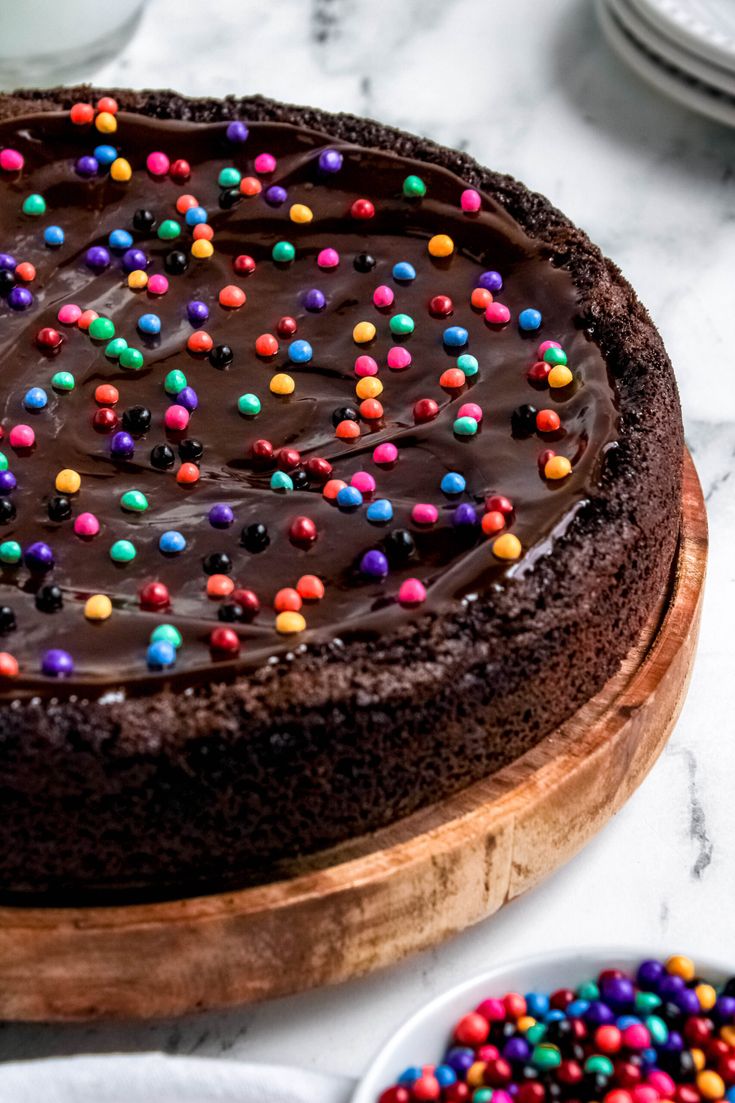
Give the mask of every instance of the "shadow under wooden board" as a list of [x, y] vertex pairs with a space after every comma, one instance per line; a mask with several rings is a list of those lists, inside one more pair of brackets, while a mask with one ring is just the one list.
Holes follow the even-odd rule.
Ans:
[[627, 800], [656, 761], [681, 710], [696, 645], [707, 553], [706, 514], [696, 470], [686, 454], [681, 538], [671, 582], [658, 613], [613, 679], [563, 726], [515, 763], [451, 798], [383, 830], [301, 863], [287, 880], [234, 892], [160, 904], [78, 908], [0, 908], [0, 1018], [31, 1021], [164, 1016], [249, 1002], [340, 981], [372, 971], [438, 942], [491, 914], [573, 856]]

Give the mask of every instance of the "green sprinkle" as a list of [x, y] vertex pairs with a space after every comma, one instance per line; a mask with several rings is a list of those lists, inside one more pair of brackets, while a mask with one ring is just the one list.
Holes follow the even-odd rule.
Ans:
[[144, 493], [138, 490], [131, 490], [126, 492], [121, 496], [120, 503], [122, 509], [134, 512], [145, 512], [149, 507], [148, 500]]
[[180, 224], [176, 220], [170, 219], [165, 219], [160, 224], [157, 230], [157, 236], [162, 240], [174, 240], [180, 236], [181, 232]]
[[635, 997], [635, 1009], [642, 1012], [651, 1012], [660, 1006], [662, 1002], [661, 998], [655, 994], [656, 993], [639, 991]]
[[111, 359], [119, 359], [123, 351], [128, 348], [128, 343], [123, 337], [116, 337], [109, 342], [105, 349], [105, 356]]
[[407, 314], [400, 313], [391, 317], [389, 321], [389, 326], [392, 333], [396, 335], [407, 335], [413, 333], [415, 327], [414, 320]]
[[472, 1103], [490, 1103], [493, 1095], [493, 1089], [488, 1087], [483, 1087], [475, 1090], [472, 1096]]
[[468, 353], [462, 353], [457, 359], [457, 367], [461, 369], [467, 377], [471, 377], [477, 374], [479, 370], [479, 363], [476, 357]]
[[599, 986], [593, 981], [588, 981], [579, 985], [577, 992], [577, 996], [581, 999], [592, 1001], [599, 999]]
[[403, 181], [403, 193], [405, 197], [410, 198], [422, 197], [426, 195], [426, 186], [423, 180], [418, 175], [410, 175]]
[[551, 347], [551, 348], [546, 349], [543, 355], [543, 361], [552, 365], [567, 365], [567, 356], [563, 349]]
[[669, 1035], [669, 1031], [667, 1026], [663, 1019], [658, 1016], [650, 1015], [645, 1018], [644, 1022], [651, 1036], [652, 1041], [654, 1045], [663, 1045], [667, 1042]]
[[535, 1047], [532, 1054], [531, 1060], [534, 1066], [540, 1069], [550, 1069], [557, 1068], [561, 1063], [561, 1054], [559, 1050], [556, 1046], [549, 1044], [543, 1044]]
[[237, 403], [238, 410], [243, 416], [253, 417], [259, 414], [261, 410], [261, 402], [255, 394], [247, 393], [240, 396]]
[[20, 560], [22, 555], [22, 550], [20, 544], [15, 541], [10, 540], [0, 543], [0, 563], [11, 565], [17, 564]]
[[4, 453], [0, 452], [0, 472], [7, 471], [9, 466], [7, 457]]
[[614, 1068], [612, 1061], [608, 1058], [602, 1055], [593, 1055], [587, 1059], [584, 1065], [584, 1071], [592, 1073], [601, 1073], [607, 1076], [613, 1076]]
[[293, 482], [290, 476], [284, 472], [280, 471], [275, 471], [271, 477], [270, 484], [272, 490], [288, 492], [293, 490]]
[[166, 392], [171, 395], [178, 395], [187, 385], [187, 379], [184, 373], [178, 369], [173, 369], [167, 373], [164, 382], [164, 388]]
[[473, 436], [478, 432], [478, 424], [474, 417], [468, 416], [463, 416], [455, 420], [453, 426], [453, 430], [456, 435], [466, 437]]
[[139, 370], [144, 365], [144, 359], [143, 355], [138, 349], [128, 346], [120, 352], [119, 363], [121, 367], [133, 370]]
[[150, 642], [152, 643], [164, 641], [170, 644], [177, 649], [181, 647], [183, 640], [181, 633], [174, 625], [166, 624], [162, 624], [154, 628], [150, 636]]
[[543, 1023], [536, 1023], [526, 1031], [526, 1039], [532, 1046], [540, 1043], [545, 1036], [547, 1031], [547, 1026]]
[[46, 203], [44, 198], [39, 194], [35, 193], [26, 197], [22, 205], [22, 209], [24, 214], [35, 217], [43, 215], [46, 211]]
[[237, 168], [233, 167], [225, 167], [220, 172], [218, 178], [218, 183], [220, 187], [227, 188], [239, 185], [242, 178], [241, 174]]
[[75, 386], [75, 377], [71, 372], [65, 371], [59, 371], [52, 376], [51, 385], [55, 390], [68, 392], [73, 390]]
[[287, 241], [280, 241], [273, 246], [272, 253], [272, 259], [277, 262], [282, 263], [288, 263], [294, 260], [296, 253], [294, 245]]
[[109, 340], [115, 336], [115, 326], [111, 319], [104, 317], [98, 317], [91, 322], [88, 330], [90, 337], [96, 340]]
[[127, 540], [118, 540], [111, 546], [109, 554], [111, 559], [115, 562], [122, 563], [128, 563], [135, 559], [137, 553], [134, 544]]

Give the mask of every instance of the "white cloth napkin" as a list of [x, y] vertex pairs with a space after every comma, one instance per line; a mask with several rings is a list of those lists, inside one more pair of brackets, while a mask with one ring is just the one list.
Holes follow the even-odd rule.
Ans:
[[354, 1081], [344, 1077], [323, 1075], [304, 1070], [268, 1065], [240, 1063], [212, 1058], [174, 1057], [158, 1053], [127, 1055], [80, 1056], [0, 1064], [0, 1103], [347, 1103], [355, 1086]]

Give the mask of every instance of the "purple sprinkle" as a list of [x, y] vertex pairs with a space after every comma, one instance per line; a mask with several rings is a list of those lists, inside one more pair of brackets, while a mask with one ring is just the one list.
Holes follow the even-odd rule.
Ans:
[[452, 523], [456, 526], [477, 525], [477, 513], [474, 507], [468, 503], [461, 503], [454, 511], [452, 515]]
[[685, 986], [685, 982], [681, 976], [666, 974], [660, 978], [658, 986], [658, 994], [665, 1000], [671, 1000], [675, 1002], [678, 996]]
[[335, 149], [326, 149], [321, 152], [318, 163], [321, 171], [329, 173], [336, 173], [341, 169], [343, 162], [343, 157], [341, 153]]
[[233, 121], [228, 124], [226, 131], [226, 136], [228, 140], [234, 143], [242, 143], [246, 141], [249, 135], [249, 130], [246, 124], [240, 121]]
[[0, 252], [0, 270], [9, 270], [14, 271], [17, 266], [17, 261], [11, 254]]
[[7, 471], [0, 472], [0, 492], [6, 493], [15, 489], [17, 485], [17, 482], [16, 478], [12, 472], [5, 470]]
[[602, 999], [613, 1007], [620, 1010], [627, 1007], [633, 1002], [635, 993], [632, 981], [626, 977], [609, 977], [602, 981], [600, 990]]
[[699, 998], [694, 990], [689, 988], [685, 988], [675, 997], [674, 1001], [684, 1014], [691, 1016], [698, 1016], [702, 1010]]
[[585, 1020], [599, 1026], [608, 1024], [614, 1022], [615, 1018], [614, 1012], [602, 1001], [592, 1001], [589, 1007], [583, 1016]]
[[87, 251], [85, 259], [88, 266], [93, 269], [97, 270], [101, 270], [109, 266], [111, 258], [108, 249], [102, 246], [92, 246]]
[[192, 387], [188, 386], [179, 391], [176, 397], [176, 403], [184, 407], [190, 412], [196, 410], [199, 404], [197, 393]]
[[198, 300], [191, 300], [187, 305], [187, 317], [191, 324], [194, 325], [206, 322], [209, 317], [209, 308], [205, 302]]
[[129, 457], [133, 455], [135, 447], [133, 438], [130, 434], [124, 431], [118, 431], [112, 437], [110, 443], [110, 449], [113, 456]]
[[718, 1021], [729, 1023], [735, 1016], [735, 997], [723, 995], [720, 995], [716, 1002], [714, 1010], [715, 1016]]
[[17, 286], [12, 288], [8, 294], [7, 301], [12, 310], [23, 311], [30, 307], [33, 303], [33, 295], [27, 288]]
[[363, 555], [360, 564], [360, 569], [361, 573], [370, 577], [379, 578], [385, 578], [388, 574], [389, 569], [387, 557], [380, 551], [375, 549], [367, 552]]
[[74, 667], [74, 663], [70, 654], [64, 650], [56, 648], [51, 648], [43, 654], [41, 667], [44, 674], [51, 677], [65, 677], [73, 673]]
[[310, 289], [305, 295], [303, 300], [305, 309], [311, 312], [318, 312], [324, 309], [326, 305], [326, 296], [319, 289]]
[[75, 170], [77, 174], [83, 177], [90, 177], [96, 175], [99, 169], [99, 165], [97, 159], [90, 155], [84, 155], [78, 159], [75, 166]]
[[142, 250], [135, 248], [131, 248], [124, 253], [122, 259], [123, 266], [126, 271], [130, 272], [138, 270], [145, 270], [148, 265], [148, 259], [146, 255]]
[[651, 990], [656, 988], [658, 983], [664, 972], [664, 967], [662, 963], [654, 959], [650, 959], [642, 962], [638, 968], [637, 973], [637, 978], [639, 986], [645, 990]]
[[43, 542], [39, 541], [31, 544], [25, 549], [24, 558], [25, 565], [32, 571], [36, 571], [44, 573], [53, 569], [55, 561], [53, 552], [50, 546]]
[[230, 505], [219, 503], [212, 506], [208, 514], [208, 519], [211, 525], [216, 528], [225, 528], [232, 524], [234, 520], [234, 513]]
[[481, 274], [478, 281], [478, 286], [492, 292], [500, 291], [503, 286], [503, 281], [501, 275], [497, 271], [489, 270]]
[[286, 189], [278, 185], [272, 185], [265, 191], [265, 199], [268, 204], [272, 206], [279, 206], [285, 202], [287, 198], [287, 193]]
[[509, 1039], [503, 1048], [503, 1056], [509, 1061], [514, 1062], [518, 1061], [525, 1062], [528, 1058], [530, 1054], [530, 1047], [523, 1037], [516, 1036]]

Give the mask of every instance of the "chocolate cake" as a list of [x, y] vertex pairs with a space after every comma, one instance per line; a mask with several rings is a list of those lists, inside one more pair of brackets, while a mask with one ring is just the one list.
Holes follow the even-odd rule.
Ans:
[[69, 902], [197, 893], [274, 878], [295, 858], [385, 825], [498, 769], [534, 746], [603, 686], [638, 636], [667, 584], [680, 520], [682, 429], [675, 380], [659, 334], [618, 269], [546, 199], [460, 153], [368, 120], [254, 98], [194, 101], [169, 92], [96, 91], [84, 88], [20, 92], [0, 98], [0, 323], [1, 330], [0, 593], [0, 890], [5, 900]]

